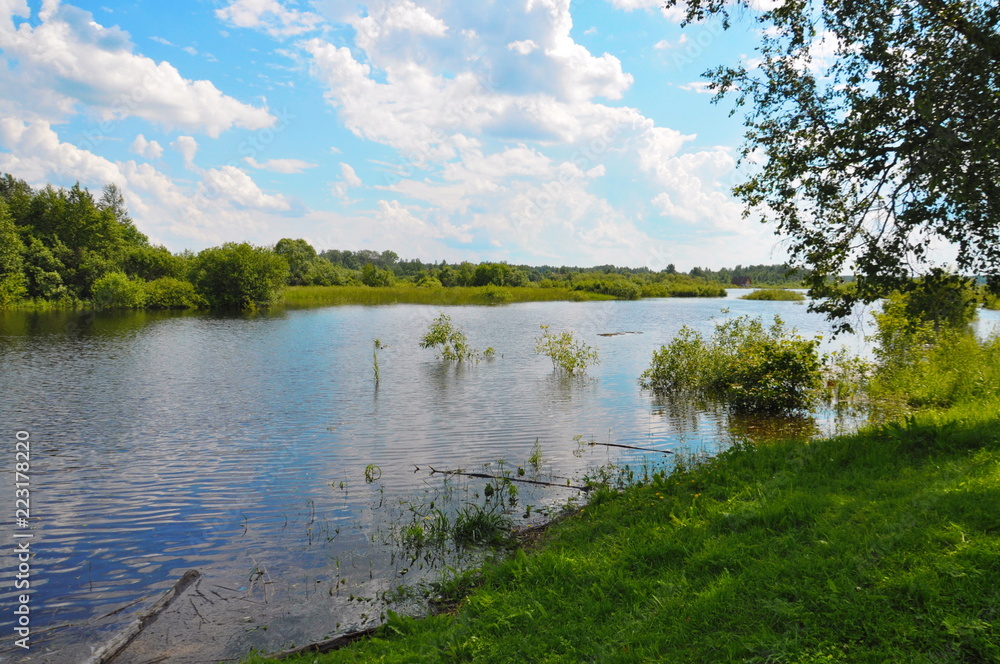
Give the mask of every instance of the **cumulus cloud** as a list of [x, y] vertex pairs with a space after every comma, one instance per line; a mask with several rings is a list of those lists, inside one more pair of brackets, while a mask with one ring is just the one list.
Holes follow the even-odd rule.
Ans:
[[284, 196], [265, 194], [250, 177], [247, 173], [233, 166], [227, 165], [217, 169], [211, 169], [206, 172], [202, 181], [198, 186], [199, 193], [204, 197], [212, 199], [218, 198], [243, 208], [258, 208], [268, 210], [287, 210], [292, 206]]
[[315, 31], [324, 21], [318, 14], [288, 8], [276, 0], [236, 0], [214, 12], [217, 18], [235, 27], [260, 30], [276, 38], [285, 38]]
[[179, 136], [176, 140], [170, 144], [172, 148], [180, 154], [184, 160], [185, 167], [189, 170], [194, 172], [198, 172], [199, 168], [195, 165], [194, 160], [199, 146], [196, 140], [190, 136]]
[[331, 185], [331, 190], [334, 195], [346, 201], [349, 188], [360, 187], [363, 183], [361, 179], [356, 173], [352, 166], [346, 163], [340, 162], [341, 172], [341, 179]]
[[434, 16], [425, 8], [417, 5], [411, 0], [393, 1], [372, 3], [368, 8], [367, 14], [354, 19], [353, 24], [356, 30], [356, 42], [359, 47], [366, 50], [377, 48], [380, 43], [389, 40], [395, 41], [398, 48], [401, 44], [400, 39], [415, 36], [444, 37], [449, 27], [440, 19]]
[[145, 138], [143, 134], [138, 134], [131, 145], [130, 150], [134, 153], [147, 159], [155, 160], [160, 158], [163, 153], [163, 147], [155, 140], [150, 141]]
[[0, 45], [11, 69], [32, 81], [31, 89], [63, 99], [58, 109], [65, 114], [71, 112], [75, 104], [87, 104], [104, 122], [135, 116], [171, 128], [200, 131], [214, 137], [233, 127], [257, 129], [271, 126], [276, 120], [267, 110], [246, 104], [224, 94], [210, 81], [185, 79], [174, 66], [135, 53], [128, 34], [117, 27], [104, 27], [88, 12], [55, 0], [46, 0], [37, 16], [39, 24], [23, 22], [15, 27], [13, 17], [29, 17], [27, 3], [15, 2], [0, 6]]
[[63, 141], [49, 123], [40, 120], [29, 122], [12, 118], [1, 118], [0, 123], [0, 146], [10, 151], [0, 153], [0, 171], [11, 172], [33, 184], [78, 182], [95, 190], [113, 182], [122, 188], [130, 213], [140, 230], [158, 242], [171, 242], [175, 249], [195, 245], [206, 246], [239, 238], [254, 241], [274, 241], [267, 233], [274, 220], [270, 215], [288, 210], [291, 204], [282, 196], [265, 194], [245, 173], [229, 166], [206, 172], [202, 181], [193, 187], [183, 187], [148, 163], [139, 164], [132, 160], [115, 162]]

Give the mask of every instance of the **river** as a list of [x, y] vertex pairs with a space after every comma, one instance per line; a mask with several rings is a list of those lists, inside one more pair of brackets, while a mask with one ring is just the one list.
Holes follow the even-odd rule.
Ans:
[[[474, 500], [478, 485], [430, 475], [429, 470], [525, 465], [533, 450], [541, 449], [541, 476], [576, 480], [609, 461], [641, 464], [666, 455], [621, 455], [612, 448], [579, 444], [592, 440], [662, 450], [713, 453], [754, 428], [716, 411], [699, 411], [656, 401], [636, 385], [654, 350], [669, 340], [683, 324], [709, 333], [715, 321], [731, 315], [778, 315], [805, 335], [829, 334], [826, 323], [800, 303], [739, 301], [737, 291], [725, 299], [659, 299], [635, 301], [528, 303], [495, 307], [355, 306], [275, 311], [258, 315], [55, 312], [0, 312], [0, 411], [7, 477], [13, 480], [16, 431], [30, 436], [30, 528], [16, 528], [14, 482], [1, 483], [0, 501], [10, 512], [0, 520], [3, 561], [0, 625], [0, 661], [19, 661], [26, 652], [14, 645], [17, 559], [13, 535], [30, 534], [31, 662], [81, 662], [187, 571], [196, 567], [204, 575], [186, 613], [163, 621], [159, 644], [140, 646], [175, 663], [237, 658], [252, 648], [272, 651], [338, 634], [376, 619], [384, 605], [367, 599], [436, 573], [431, 564], [404, 558], [385, 541], [397, 520], [414, 514], [409, 506], [450, 495]], [[599, 351], [601, 361], [584, 378], [563, 376], [533, 348], [542, 324], [569, 331]], [[494, 347], [497, 357], [477, 363], [447, 364], [417, 344], [431, 320], [444, 310], [477, 348]], [[523, 489], [518, 508], [557, 506], [580, 496], [571, 488]], [[821, 416], [796, 423], [807, 431], [831, 433], [838, 421]], [[864, 352], [864, 344], [852, 336], [823, 344]], [[380, 339], [378, 384], [373, 377], [373, 340]]]

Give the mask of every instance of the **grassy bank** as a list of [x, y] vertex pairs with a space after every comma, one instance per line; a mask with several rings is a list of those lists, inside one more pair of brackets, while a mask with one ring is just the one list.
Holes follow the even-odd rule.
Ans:
[[453, 305], [476, 305], [539, 301], [583, 301], [616, 299], [611, 296], [590, 292], [573, 290], [565, 288], [507, 287], [416, 287], [409, 284], [383, 287], [353, 286], [294, 286], [286, 288], [283, 294], [283, 305], [295, 307], [341, 305], [375, 305], [405, 303], [410, 304]]
[[463, 595], [455, 611], [421, 621], [392, 615], [376, 637], [327, 655], [308, 655], [301, 662], [523, 662], [649, 662], [1000, 662], [1000, 404], [992, 401], [926, 413], [851, 436], [809, 443], [792, 441], [737, 449], [621, 493], [601, 492], [583, 512], [551, 528], [542, 547], [484, 570], [471, 594]]

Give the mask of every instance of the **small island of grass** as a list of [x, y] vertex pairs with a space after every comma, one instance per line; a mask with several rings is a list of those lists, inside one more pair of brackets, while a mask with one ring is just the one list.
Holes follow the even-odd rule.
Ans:
[[778, 301], [804, 301], [808, 298], [800, 292], [786, 289], [776, 288], [767, 288], [765, 289], [759, 289], [740, 297], [740, 299], [747, 300]]

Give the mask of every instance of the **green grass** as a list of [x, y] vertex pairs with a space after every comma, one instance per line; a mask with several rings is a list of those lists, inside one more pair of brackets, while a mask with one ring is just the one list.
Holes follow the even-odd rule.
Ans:
[[583, 512], [551, 527], [543, 546], [484, 569], [479, 581], [453, 612], [421, 620], [392, 615], [376, 637], [327, 655], [310, 655], [295, 661], [322, 664], [336, 662], [996, 662], [1000, 654], [1000, 403], [991, 401], [924, 413], [851, 436], [812, 442], [793, 441], [739, 447], [622, 492], [599, 491]]
[[454, 305], [479, 305], [512, 302], [609, 300], [614, 297], [594, 293], [560, 288], [514, 287], [493, 290], [494, 296], [490, 297], [487, 288], [474, 287], [430, 288], [411, 286], [372, 287], [364, 286], [294, 286], [284, 289], [282, 303], [287, 306], [376, 305], [404, 303], [411, 304]]
[[759, 289], [745, 295], [740, 296], [740, 299], [747, 300], [778, 301], [804, 301], [807, 299], [805, 295], [796, 291], [779, 288], [768, 288], [764, 289]]

